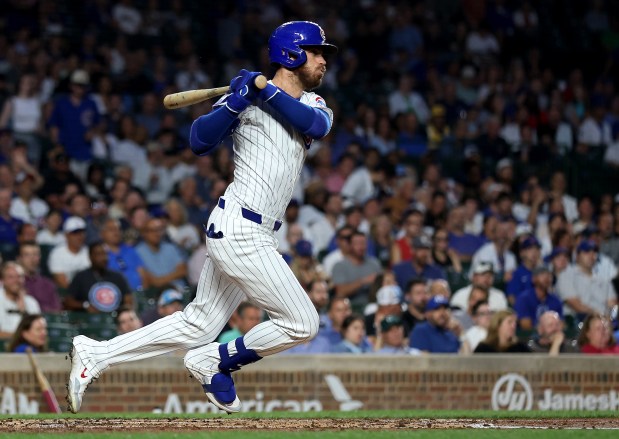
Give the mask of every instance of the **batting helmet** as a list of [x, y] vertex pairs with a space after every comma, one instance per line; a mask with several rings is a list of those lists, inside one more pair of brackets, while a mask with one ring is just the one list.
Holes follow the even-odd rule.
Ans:
[[269, 57], [272, 64], [276, 64], [291, 68], [296, 68], [304, 64], [307, 60], [307, 55], [303, 49], [309, 47], [320, 47], [326, 55], [337, 52], [337, 47], [331, 44], [325, 43], [325, 34], [322, 28], [316, 23], [307, 21], [293, 21], [282, 24], [272, 34], [269, 40]]

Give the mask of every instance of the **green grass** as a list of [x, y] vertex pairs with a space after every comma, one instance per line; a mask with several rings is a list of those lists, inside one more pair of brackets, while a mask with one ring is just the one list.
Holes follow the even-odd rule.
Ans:
[[404, 418], [423, 419], [432, 418], [455, 419], [552, 419], [575, 418], [616, 418], [619, 414], [615, 411], [520, 411], [516, 412], [500, 411], [470, 410], [368, 410], [364, 411], [343, 412], [339, 411], [305, 412], [278, 412], [258, 413], [254, 412], [231, 415], [219, 414], [156, 414], [147, 412], [143, 413], [82, 413], [76, 414], [64, 413], [60, 415], [43, 413], [36, 415], [6, 415], [0, 414], [0, 420], [9, 418], [18, 419], [46, 419], [69, 418], [113, 418], [134, 419], [138, 418], [157, 419], [179, 418], [184, 419], [201, 418], [199, 419], [215, 418], [282, 419], [334, 418], [339, 419], [378, 418]]

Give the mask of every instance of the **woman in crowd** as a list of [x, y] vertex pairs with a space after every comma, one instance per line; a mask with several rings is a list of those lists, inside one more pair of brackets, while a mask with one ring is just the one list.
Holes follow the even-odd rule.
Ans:
[[371, 348], [365, 339], [365, 326], [363, 317], [356, 314], [352, 314], [344, 319], [342, 326], [341, 332], [343, 339], [341, 342], [334, 346], [333, 351], [335, 353], [346, 353], [359, 354], [369, 352], [371, 352]]
[[28, 314], [23, 317], [18, 326], [11, 341], [8, 346], [8, 352], [19, 353], [24, 353], [30, 347], [33, 352], [45, 352], [47, 349], [48, 334], [47, 333], [47, 323], [44, 316], [40, 314]]
[[488, 335], [483, 341], [479, 343], [474, 351], [476, 353], [520, 353], [531, 352], [527, 345], [519, 341], [516, 335], [517, 316], [513, 310], [507, 309], [495, 313], [492, 318], [488, 330]]
[[448, 231], [443, 228], [437, 228], [434, 233], [432, 238], [433, 242], [432, 256], [435, 263], [445, 270], [446, 272], [461, 273], [462, 271], [462, 265], [459, 257], [455, 251], [448, 247]]
[[578, 343], [582, 353], [589, 354], [610, 354], [619, 355], [619, 347], [612, 333], [609, 320], [605, 316], [599, 315], [589, 315], [585, 319], [578, 338]]

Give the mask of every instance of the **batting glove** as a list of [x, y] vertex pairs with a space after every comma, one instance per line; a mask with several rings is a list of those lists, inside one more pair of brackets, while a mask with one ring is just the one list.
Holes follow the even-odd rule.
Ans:
[[280, 91], [279, 88], [274, 85], [270, 83], [267, 83], [266, 87], [260, 91], [258, 96], [262, 101], [267, 102], [275, 96]]
[[254, 82], [257, 76], [261, 75], [261, 72], [252, 72], [242, 69], [236, 77], [231, 80], [230, 87], [230, 92], [237, 92], [246, 99], [253, 101], [257, 96], [259, 91], [255, 86]]
[[243, 96], [238, 92], [233, 93], [227, 97], [225, 105], [228, 109], [234, 113], [239, 113], [246, 109], [252, 102]]

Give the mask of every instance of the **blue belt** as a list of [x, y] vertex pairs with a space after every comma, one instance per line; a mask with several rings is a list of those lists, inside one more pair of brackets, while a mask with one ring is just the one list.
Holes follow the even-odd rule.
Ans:
[[[248, 209], [241, 207], [241, 211], [243, 218], [251, 221], [257, 224], [263, 224], [262, 215], [258, 213]], [[282, 225], [282, 221], [276, 220], [274, 223], [273, 230], [278, 231]], [[221, 209], [225, 209], [225, 200], [220, 197], [218, 201], [218, 205]]]

